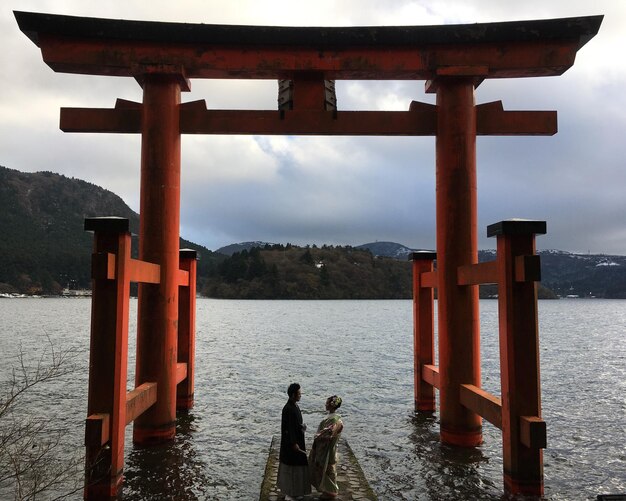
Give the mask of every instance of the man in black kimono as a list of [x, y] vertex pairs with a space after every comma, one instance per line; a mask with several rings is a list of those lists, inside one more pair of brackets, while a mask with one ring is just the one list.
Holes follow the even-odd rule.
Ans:
[[303, 424], [301, 411], [297, 403], [301, 397], [301, 386], [297, 383], [292, 383], [287, 390], [289, 398], [282, 411], [281, 428], [281, 439], [277, 485], [288, 501], [301, 497], [311, 492], [304, 432], [307, 426]]

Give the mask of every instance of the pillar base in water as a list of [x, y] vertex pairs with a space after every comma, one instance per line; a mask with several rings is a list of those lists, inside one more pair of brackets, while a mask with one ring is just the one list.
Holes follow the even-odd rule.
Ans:
[[415, 401], [415, 411], [420, 412], [425, 412], [432, 413], [436, 411], [435, 399], [431, 400], [427, 400]]
[[543, 478], [537, 479], [534, 481], [521, 481], [513, 479], [511, 476], [505, 473], [504, 476], [504, 483], [505, 491], [515, 495], [534, 496], [541, 497], [544, 493], [544, 489]]
[[464, 431], [456, 431], [446, 430], [442, 428], [440, 431], [441, 442], [445, 444], [464, 447], [475, 447], [481, 445], [483, 441], [482, 434], [482, 430], [468, 432]]
[[161, 444], [172, 440], [175, 438], [176, 430], [176, 423], [174, 422], [169, 425], [158, 428], [141, 428], [135, 425], [133, 432], [133, 443], [139, 446], [149, 446]]
[[179, 397], [178, 397], [176, 401], [176, 407], [177, 411], [187, 411], [193, 408], [194, 402], [194, 395], [189, 396]]
[[116, 499], [121, 494], [122, 488], [123, 476], [120, 472], [115, 478], [108, 477], [100, 482], [99, 482], [85, 486], [84, 491], [84, 499], [103, 500]]

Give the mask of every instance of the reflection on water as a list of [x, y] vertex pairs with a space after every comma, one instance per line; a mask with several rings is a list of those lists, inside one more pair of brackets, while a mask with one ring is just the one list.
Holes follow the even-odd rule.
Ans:
[[[134, 448], [131, 427], [127, 428], [124, 500], [171, 499], [242, 501], [257, 500], [272, 436], [277, 434], [288, 383], [298, 381], [303, 387], [301, 406], [307, 427], [307, 446], [324, 411], [324, 401], [329, 394], [341, 394], [345, 436], [380, 500], [500, 500], [502, 495], [502, 458], [500, 430], [484, 422], [482, 447], [461, 449], [440, 445], [438, 415], [416, 415], [413, 411], [412, 318], [411, 301], [225, 301], [198, 299], [195, 408], [180, 417], [175, 442], [155, 448]], [[626, 301], [540, 301], [539, 310], [543, 415], [548, 427], [548, 446], [544, 454], [546, 500], [594, 499], [598, 493], [626, 493]], [[48, 338], [56, 345], [77, 350], [77, 370], [66, 378], [30, 394], [32, 414], [46, 417], [57, 431], [63, 431], [62, 451], [82, 451], [86, 404], [90, 300], [0, 300], [0, 376], [5, 382], [20, 345], [36, 358]], [[498, 395], [497, 302], [481, 301], [481, 345], [483, 386]], [[134, 378], [134, 336], [130, 336], [129, 389]], [[136, 303], [132, 301], [130, 331], [134, 333]]]
[[214, 488], [225, 482], [214, 481], [208, 476], [209, 468], [198, 452], [193, 437], [195, 431], [193, 414], [179, 414], [177, 421], [177, 433], [174, 441], [170, 444], [146, 448], [135, 447], [127, 454], [125, 468], [123, 494], [123, 500], [174, 499], [198, 500], [207, 499], [207, 488]]
[[418, 474], [422, 479], [423, 490], [416, 499], [434, 500], [465, 499], [499, 500], [502, 495], [500, 487], [483, 474], [481, 468], [490, 461], [488, 457], [484, 455], [480, 448], [459, 448], [442, 445], [439, 440], [439, 423], [434, 415], [417, 414], [410, 420], [414, 431], [408, 436], [414, 447], [415, 457], [421, 460], [421, 469]]

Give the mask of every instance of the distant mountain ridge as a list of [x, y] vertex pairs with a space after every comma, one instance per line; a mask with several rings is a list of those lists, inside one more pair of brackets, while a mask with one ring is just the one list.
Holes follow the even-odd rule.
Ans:
[[[536, 253], [541, 257], [542, 273], [541, 284], [561, 297], [581, 297], [626, 298], [626, 256], [597, 254], [581, 254], [558, 250], [541, 250]], [[407, 260], [409, 254], [416, 251], [401, 244], [390, 242], [376, 242], [357, 246], [360, 249], [367, 249], [375, 255]], [[496, 250], [480, 250], [478, 253], [479, 263], [496, 259]]]
[[386, 241], [377, 241], [356, 246], [355, 248], [368, 250], [375, 256], [380, 256], [389, 257], [402, 260], [407, 259], [410, 254], [417, 251], [419, 249], [412, 249], [398, 243]]
[[[377, 241], [352, 247], [355, 249], [367, 250], [376, 256], [388, 257], [401, 260], [407, 259], [410, 253], [417, 251], [398, 243], [386, 241]], [[231, 256], [235, 253], [245, 250], [249, 250], [255, 247], [264, 248], [262, 247], [277, 245], [273, 243], [258, 241], [251, 241], [227, 245], [216, 250], [215, 252], [226, 255]]]
[[[554, 296], [567, 297], [589, 297], [626, 299], [626, 256], [622, 256], [598, 254], [581, 254], [558, 250], [540, 250], [537, 254], [541, 256], [543, 297], [550, 296], [545, 289], [552, 291]], [[410, 253], [423, 249], [412, 249], [402, 244], [384, 241], [367, 243], [353, 247], [355, 249], [368, 251], [375, 257], [382, 257], [391, 258], [402, 261], [407, 260]], [[277, 245], [264, 242], [243, 242], [221, 248], [216, 251], [230, 256], [243, 251], [250, 251], [253, 247], [263, 248]], [[496, 251], [492, 249], [478, 251], [479, 263], [496, 259]], [[492, 292], [484, 295], [492, 295], [497, 293], [496, 287], [492, 287]]]
[[541, 259], [542, 284], [560, 296], [587, 297], [626, 299], [626, 256], [622, 256], [598, 254], [581, 254], [555, 250], [544, 250], [537, 252]]
[[249, 250], [256, 247], [258, 248], [262, 248], [268, 245], [270, 246], [275, 244], [266, 242], [256, 241], [250, 241], [248, 242], [244, 242], [232, 244], [219, 248], [214, 252], [225, 255], [231, 256], [235, 253], [244, 251], [245, 250]]
[[[131, 232], [139, 233], [139, 216], [114, 193], [90, 183], [50, 172], [25, 173], [0, 166], [0, 293], [57, 294], [64, 288], [90, 288], [92, 235], [83, 230], [84, 217], [116, 215], [129, 219]], [[199, 289], [210, 290], [203, 285], [210, 282], [213, 290], [221, 290], [220, 269], [230, 278], [246, 281], [254, 275], [265, 292], [275, 290], [284, 298], [339, 297], [363, 297], [363, 290], [370, 290], [373, 297], [407, 297], [406, 284], [411, 272], [406, 257], [415, 250], [394, 242], [372, 242], [354, 247], [316, 246], [301, 247], [253, 241], [230, 245], [213, 252], [203, 246], [181, 239], [181, 247], [193, 248], [199, 251], [198, 274]], [[579, 254], [556, 250], [540, 251], [542, 267], [542, 285], [562, 297], [572, 296], [626, 299], [626, 256]], [[261, 247], [265, 252], [268, 268], [261, 274], [262, 260], [250, 260], [250, 249]], [[251, 289], [229, 282], [228, 294], [249, 293]], [[480, 250], [479, 262], [495, 259], [495, 250]], [[249, 253], [246, 259], [237, 258], [230, 263], [240, 268], [227, 270], [225, 261], [244, 252]], [[376, 259], [377, 257], [405, 261], [402, 267]], [[293, 282], [294, 275], [309, 281], [306, 289]], [[282, 247], [293, 259], [283, 262], [286, 252], [270, 254]], [[252, 266], [252, 272], [242, 275], [242, 266]], [[352, 275], [363, 282], [358, 286], [350, 279]], [[325, 288], [321, 289], [315, 284], [323, 278]], [[343, 263], [333, 270], [334, 262]], [[388, 275], [379, 275], [383, 268]]]

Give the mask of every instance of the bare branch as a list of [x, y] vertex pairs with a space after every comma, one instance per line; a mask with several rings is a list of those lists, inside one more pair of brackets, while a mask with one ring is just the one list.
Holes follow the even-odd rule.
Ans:
[[0, 491], [7, 496], [9, 489], [15, 500], [35, 500], [44, 492], [60, 486], [69, 486], [73, 493], [80, 491], [79, 483], [78, 465], [84, 462], [83, 458], [74, 457], [58, 458], [62, 436], [67, 430], [51, 430], [49, 422], [45, 419], [25, 414], [22, 410], [18, 410], [18, 404], [26, 393], [36, 386], [40, 386], [62, 377], [74, 371], [74, 365], [70, 359], [75, 355], [72, 350], [56, 350], [48, 336], [48, 343], [37, 357], [27, 356], [21, 345], [11, 372], [11, 379], [4, 385], [5, 389], [0, 400]]

